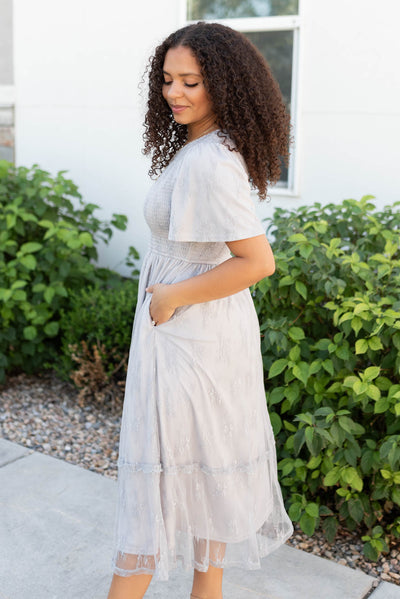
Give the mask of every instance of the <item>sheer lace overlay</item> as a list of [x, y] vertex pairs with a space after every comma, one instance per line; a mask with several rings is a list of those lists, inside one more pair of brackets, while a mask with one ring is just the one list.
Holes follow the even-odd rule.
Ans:
[[285, 510], [277, 477], [275, 442], [266, 406], [258, 322], [249, 289], [219, 300], [178, 308], [168, 322], [153, 327], [149, 312], [150, 296], [144, 289], [154, 282], [174, 283], [204, 272], [231, 257], [225, 241], [247, 238], [265, 232], [255, 213], [243, 160], [237, 152], [231, 152], [214, 132], [190, 143], [180, 150], [150, 190], [145, 206], [145, 215], [152, 233], [151, 246], [142, 266], [136, 312], [133, 327], [121, 428], [118, 467], [119, 496], [115, 531], [114, 572], [123, 576], [150, 572], [159, 580], [167, 580], [171, 569], [179, 564], [205, 572], [210, 564], [217, 567], [237, 566], [252, 569], [260, 568], [260, 560], [292, 536], [293, 528]]

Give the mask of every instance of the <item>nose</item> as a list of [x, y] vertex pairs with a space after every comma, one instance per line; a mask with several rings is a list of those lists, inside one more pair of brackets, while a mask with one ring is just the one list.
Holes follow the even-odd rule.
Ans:
[[183, 94], [183, 86], [180, 82], [176, 81], [173, 81], [167, 88], [167, 95], [168, 97], [171, 101], [182, 96]]

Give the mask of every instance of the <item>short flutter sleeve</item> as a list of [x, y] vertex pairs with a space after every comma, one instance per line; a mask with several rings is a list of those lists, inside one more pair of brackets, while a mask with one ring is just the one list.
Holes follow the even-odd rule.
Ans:
[[196, 146], [188, 147], [181, 161], [171, 195], [171, 207], [168, 239], [172, 241], [185, 242], [224, 242], [238, 240], [265, 234], [265, 230], [255, 211], [254, 203], [250, 194], [251, 190], [243, 159], [237, 151], [232, 151], [219, 141], [201, 141]]

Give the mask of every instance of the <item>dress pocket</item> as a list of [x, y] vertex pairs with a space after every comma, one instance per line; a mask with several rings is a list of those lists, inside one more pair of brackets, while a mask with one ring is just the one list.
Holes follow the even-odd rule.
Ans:
[[159, 328], [163, 328], [182, 316], [187, 310], [191, 306], [183, 306], [177, 307], [172, 315], [168, 320], [161, 324], [153, 325], [153, 320], [150, 313], [150, 309], [151, 295], [150, 295], [147, 306], [145, 308], [147, 312], [148, 320], [152, 327]]

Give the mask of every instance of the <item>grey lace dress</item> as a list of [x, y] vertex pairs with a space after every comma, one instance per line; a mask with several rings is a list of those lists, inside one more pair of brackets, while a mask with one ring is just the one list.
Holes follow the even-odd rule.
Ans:
[[152, 233], [150, 249], [142, 265], [129, 359], [119, 445], [118, 474], [119, 495], [116, 518], [113, 572], [123, 576], [148, 572], [160, 580], [167, 580], [171, 569], [180, 564], [186, 569], [207, 570], [209, 565], [225, 568], [229, 566], [258, 569], [262, 558], [286, 541], [294, 531], [285, 509], [277, 477], [275, 442], [266, 406], [258, 320], [248, 288], [225, 298], [178, 308], [168, 322], [153, 327], [149, 311], [151, 296], [144, 288], [153, 283], [174, 283], [208, 271], [231, 256], [225, 242], [264, 234], [264, 228], [256, 215], [244, 161], [239, 153], [228, 148], [232, 141], [222, 139], [215, 131], [183, 146], [153, 185], [145, 202], [145, 217]]

